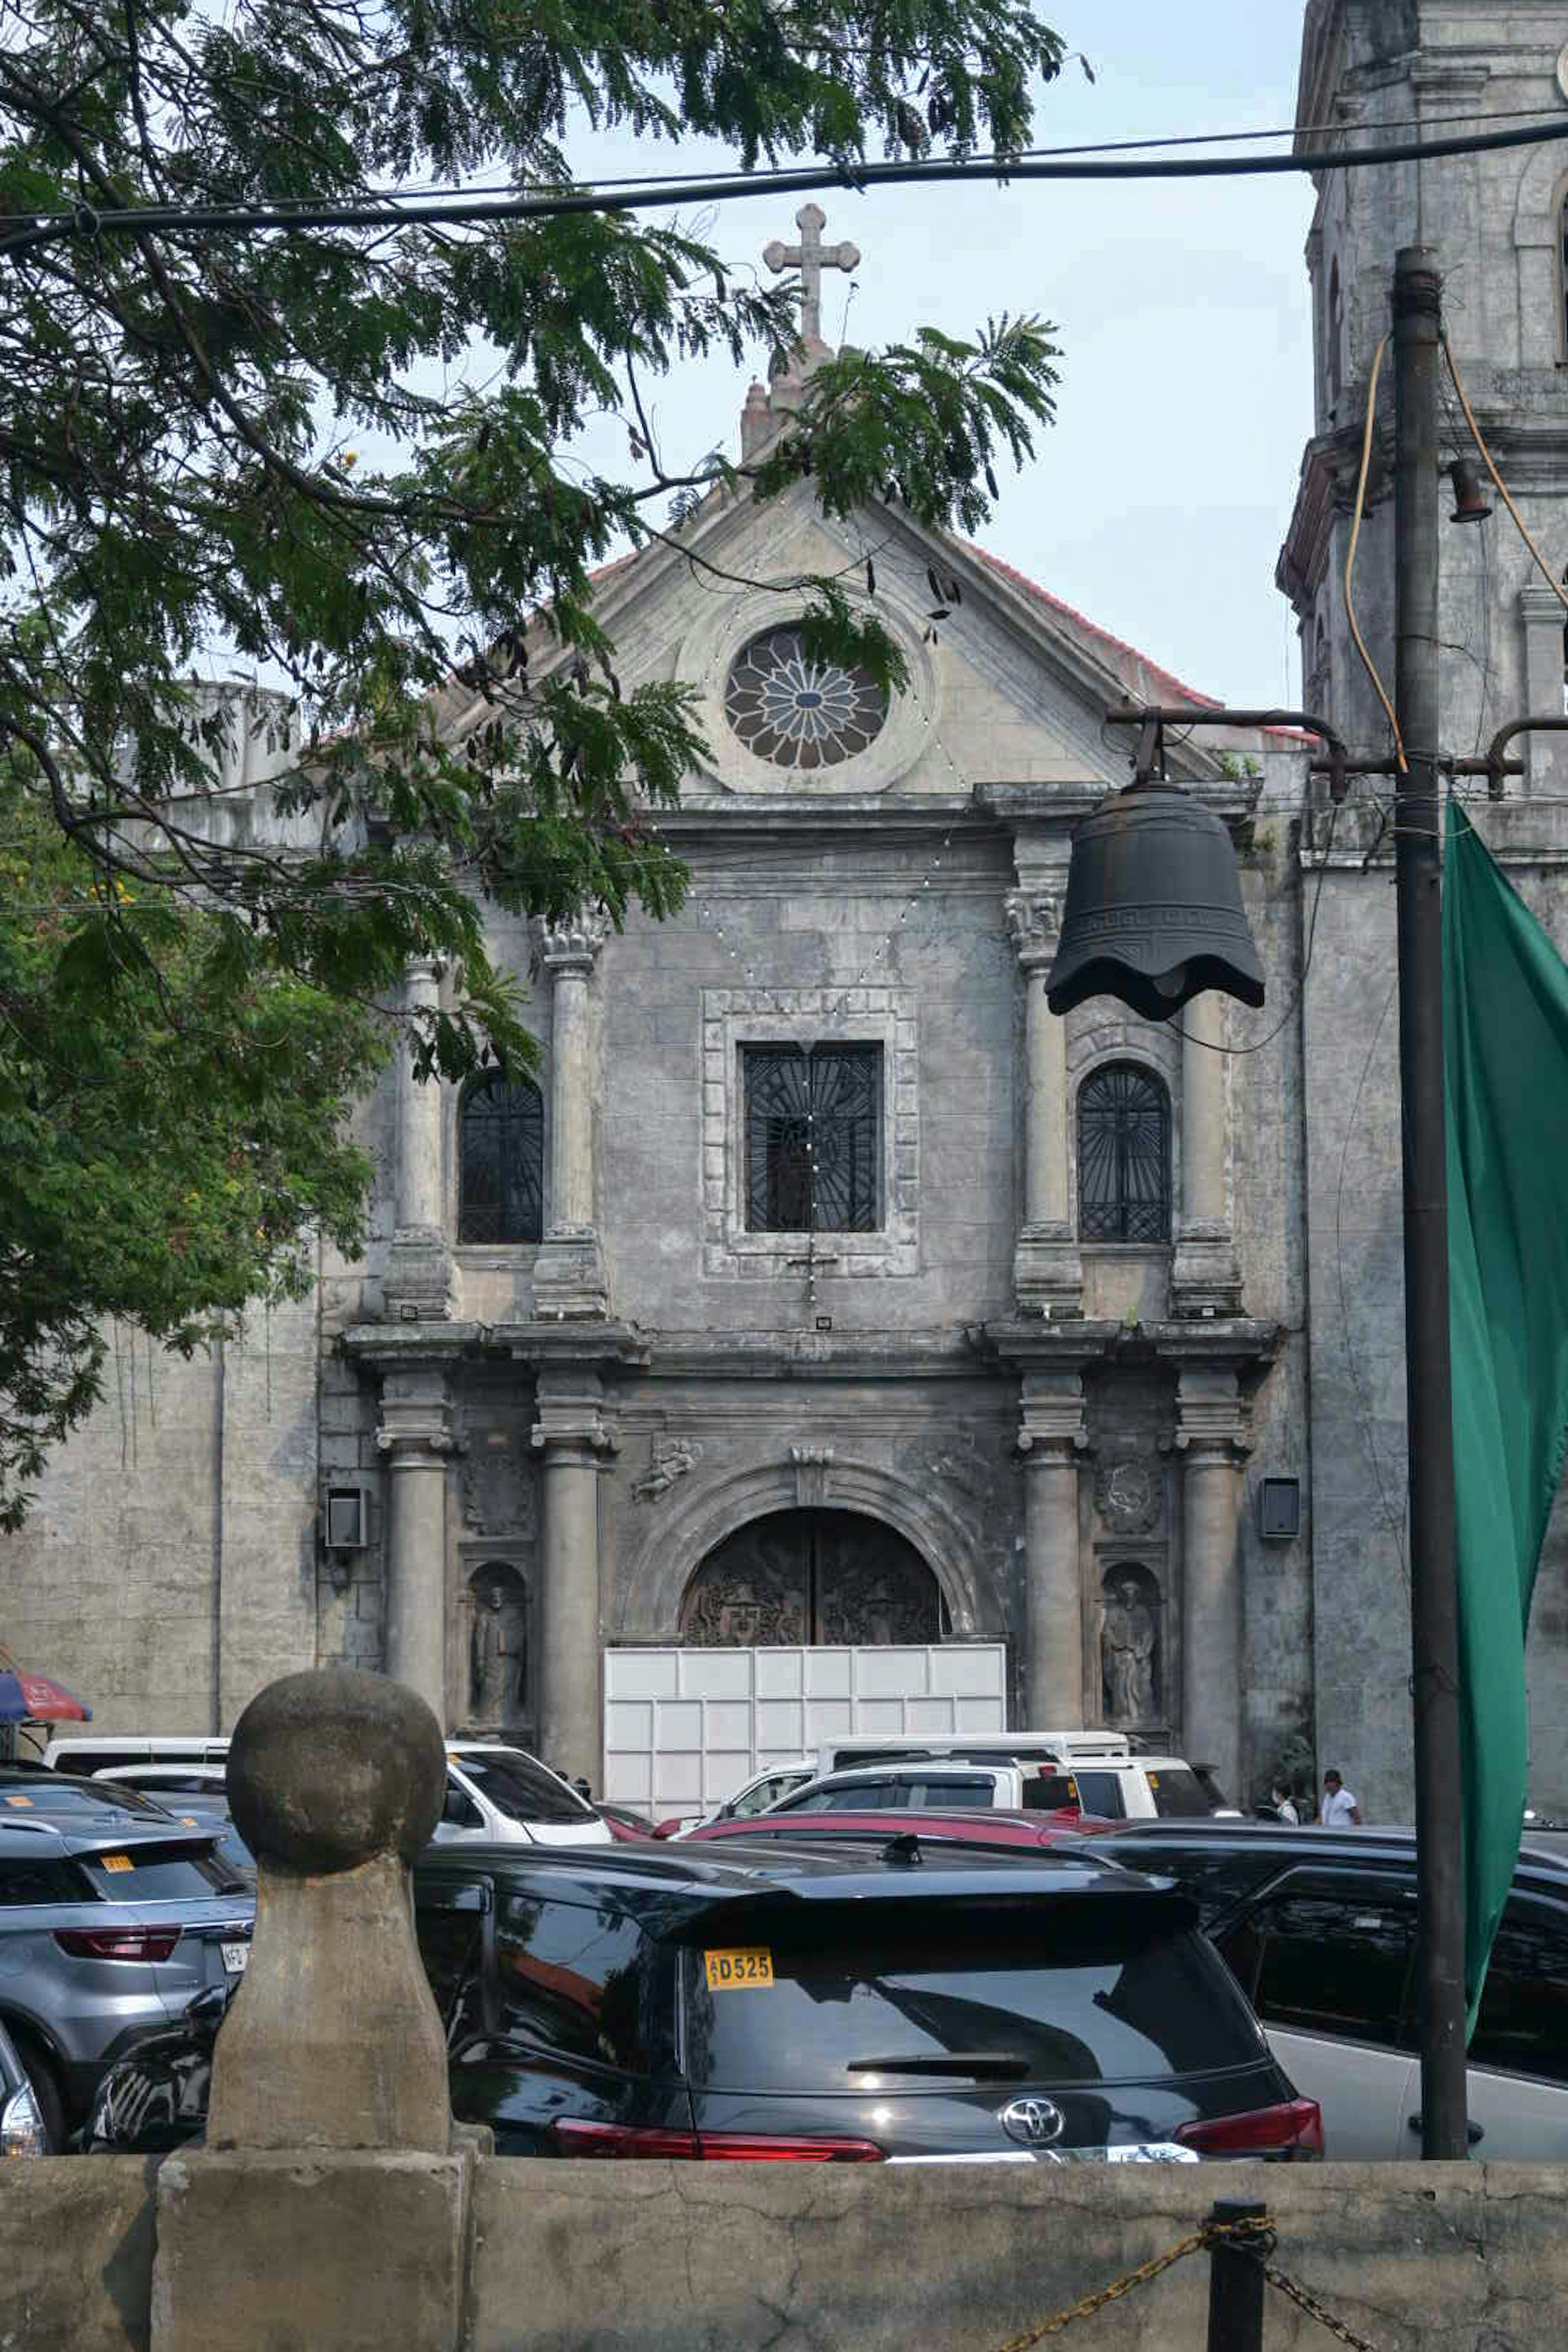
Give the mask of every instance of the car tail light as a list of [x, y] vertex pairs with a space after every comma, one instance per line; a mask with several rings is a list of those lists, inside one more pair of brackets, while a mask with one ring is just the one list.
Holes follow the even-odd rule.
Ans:
[[1324, 2147], [1321, 2109], [1316, 2101], [1298, 2099], [1268, 2107], [1183, 2125], [1173, 2135], [1177, 2142], [1209, 2156], [1238, 2156], [1280, 2152], [1321, 2158]]
[[60, 1948], [71, 1956], [85, 1958], [147, 1963], [169, 1960], [181, 1938], [182, 1929], [177, 1926], [132, 1927], [89, 1930], [56, 1930], [54, 1938]]
[[885, 2151], [871, 2142], [853, 2138], [694, 2131], [558, 2118], [550, 2126], [550, 2135], [560, 2155], [579, 2158], [658, 2158], [697, 2161], [721, 2160], [834, 2162], [883, 2161]]

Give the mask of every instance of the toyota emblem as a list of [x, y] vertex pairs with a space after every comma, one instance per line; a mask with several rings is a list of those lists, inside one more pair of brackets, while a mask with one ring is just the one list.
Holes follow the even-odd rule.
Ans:
[[1000, 2119], [1004, 2129], [1011, 2138], [1027, 2146], [1046, 2146], [1057, 2140], [1063, 2131], [1065, 2119], [1061, 2111], [1050, 2101], [1039, 2098], [1021, 2098], [1012, 2102], [1002, 2111]]

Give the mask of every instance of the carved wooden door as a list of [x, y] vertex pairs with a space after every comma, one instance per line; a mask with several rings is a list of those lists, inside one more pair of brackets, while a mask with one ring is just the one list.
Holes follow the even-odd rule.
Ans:
[[686, 1646], [922, 1644], [941, 1640], [946, 1631], [939, 1588], [932, 1572], [905, 1538], [876, 1519], [850, 1512], [804, 1509], [773, 1514], [741, 1528], [709, 1555], [693, 1578], [683, 1602], [679, 1638]]

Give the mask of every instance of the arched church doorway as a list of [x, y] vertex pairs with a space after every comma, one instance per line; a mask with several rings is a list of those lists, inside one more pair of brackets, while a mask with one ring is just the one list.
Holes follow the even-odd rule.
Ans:
[[745, 1524], [723, 1540], [700, 1563], [686, 1591], [680, 1614], [679, 1641], [687, 1647], [927, 1644], [946, 1639], [952, 1630], [937, 1578], [911, 1543], [883, 1522], [853, 1511], [801, 1507], [772, 1513]]

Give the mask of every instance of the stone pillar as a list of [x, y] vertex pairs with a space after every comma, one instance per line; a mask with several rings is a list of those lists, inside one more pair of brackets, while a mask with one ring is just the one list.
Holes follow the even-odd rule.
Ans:
[[609, 1314], [608, 1293], [601, 1244], [596, 1229], [594, 1139], [595, 1070], [589, 1026], [588, 981], [608, 929], [607, 918], [585, 912], [566, 925], [546, 926], [542, 934], [542, 963], [552, 982], [550, 1079], [551, 1140], [546, 1226], [534, 1273], [535, 1312], [542, 1319], [601, 1319]]
[[1246, 1414], [1236, 1370], [1223, 1366], [1184, 1367], [1178, 1373], [1176, 1449], [1183, 1466], [1182, 1747], [1189, 1760], [1212, 1765], [1229, 1801], [1245, 1807], [1249, 1792], [1242, 1784], [1244, 1716], [1244, 1615], [1240, 1531], [1243, 1488], [1242, 1469], [1248, 1452]]
[[[398, 1047], [395, 1220], [385, 1279], [387, 1310], [397, 1320], [448, 1319], [460, 1311], [458, 1279], [446, 1231], [443, 1142], [445, 1097], [439, 1079], [416, 1080], [413, 1072], [416, 1030], [406, 1025]], [[405, 985], [405, 1012], [416, 1015], [433, 1012], [439, 999], [439, 966], [424, 959], [409, 965]]]
[[[1518, 593], [1524, 634], [1526, 709], [1530, 716], [1563, 715], [1568, 709], [1568, 688], [1565, 684], [1564, 610], [1554, 592], [1533, 572]], [[1536, 794], [1563, 793], [1568, 786], [1568, 735], [1544, 733], [1526, 736], [1509, 747], [1514, 753], [1522, 751], [1527, 763], [1525, 776], [1516, 783], [1510, 780], [1506, 789]]]
[[150, 2343], [153, 2352], [206, 2352], [217, 2334], [238, 2347], [309, 2344], [314, 2352], [359, 2352], [395, 2344], [401, 2352], [457, 2352], [465, 2319], [465, 2272], [476, 2158], [488, 2137], [451, 2123], [444, 2033], [414, 1935], [410, 1866], [441, 1816], [446, 1774], [440, 1727], [420, 1699], [375, 1675], [337, 1670], [292, 1675], [266, 1687], [239, 1717], [228, 1759], [228, 1788], [237, 1822], [258, 1860], [257, 1916], [246, 1989], [220, 2025], [213, 2060], [206, 2146], [178, 2150], [160, 2166]]
[[1046, 999], [1046, 981], [1058, 942], [1066, 874], [1009, 893], [1005, 908], [1026, 987], [1026, 1058], [1024, 1216], [1016, 1248], [1015, 1287], [1020, 1311], [1042, 1311], [1053, 1318], [1081, 1314], [1082, 1281], [1079, 1247], [1070, 1218], [1069, 1162], [1072, 1143], [1064, 1022], [1050, 1013]]
[[1242, 1312], [1242, 1277], [1234, 1247], [1226, 1200], [1226, 1164], [1228, 1154], [1228, 1087], [1226, 1084], [1225, 998], [1210, 990], [1189, 1001], [1182, 1012], [1183, 1045], [1181, 1111], [1182, 1208], [1172, 1276], [1172, 1312], [1178, 1317], [1235, 1317]]
[[447, 1379], [442, 1366], [427, 1363], [384, 1374], [381, 1423], [375, 1439], [389, 1465], [386, 1572], [386, 1671], [393, 1678], [417, 1692], [446, 1727], [446, 1508], [447, 1463], [455, 1447]]
[[601, 1466], [617, 1442], [602, 1415], [602, 1382], [595, 1373], [576, 1370], [568, 1375], [541, 1378], [538, 1400], [539, 1419], [531, 1441], [542, 1458], [542, 1534], [539, 1599], [541, 1660], [539, 1682], [541, 1749], [545, 1761], [569, 1775], [585, 1777], [596, 1793], [602, 1791], [601, 1613], [597, 1486]]
[[1027, 1729], [1069, 1729], [1082, 1727], [1084, 1682], [1082, 1583], [1079, 1552], [1079, 1465], [1089, 1442], [1084, 1426], [1082, 1378], [1077, 1369], [1026, 1373], [1023, 1379], [1022, 1425], [1017, 1444], [1024, 1461], [1026, 1622], [1025, 1679]]

